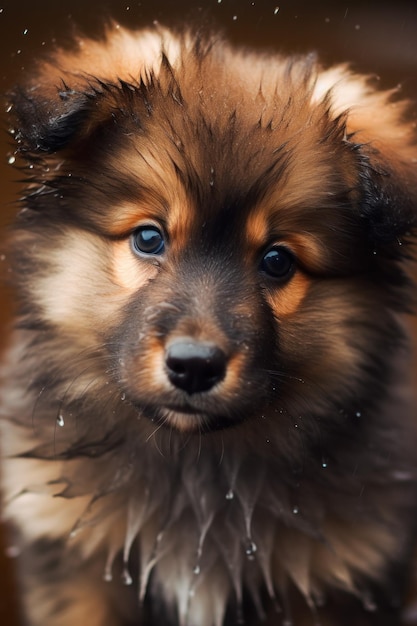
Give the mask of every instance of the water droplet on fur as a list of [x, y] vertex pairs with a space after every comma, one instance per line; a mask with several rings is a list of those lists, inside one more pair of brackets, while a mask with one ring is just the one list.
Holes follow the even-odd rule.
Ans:
[[20, 554], [20, 548], [16, 546], [8, 546], [5, 550], [5, 554], [7, 558], [11, 558], [12, 559], [17, 558]]
[[194, 575], [198, 576], [201, 572], [201, 567], [198, 565], [196, 565], [193, 570]]
[[358, 418], [362, 417], [360, 416], [362, 415], [360, 411], [357, 411], [355, 414], [356, 417]]
[[127, 567], [126, 565], [122, 573], [122, 581], [124, 585], [128, 586], [132, 585], [133, 581], [132, 577]]
[[233, 17], [233, 21], [236, 21], [238, 19], [237, 15], [234, 15]]
[[10, 156], [8, 159], [8, 164], [12, 165], [13, 164], [14, 164], [16, 160], [15, 156]]
[[28, 30], [26, 27], [23, 31], [23, 35], [27, 35], [28, 34]]
[[59, 414], [56, 421], [58, 426], [60, 427], [64, 427], [65, 423], [63, 415], [60, 412]]
[[299, 509], [298, 506], [294, 506], [292, 511], [294, 515], [297, 515], [299, 513]]
[[322, 468], [325, 469], [328, 467], [328, 463], [326, 459], [323, 458], [322, 461]]
[[413, 479], [413, 475], [411, 472], [399, 470], [392, 471], [392, 475], [393, 479], [402, 482], [407, 482], [412, 480]]
[[234, 498], [234, 493], [232, 489], [228, 489], [230, 490], [226, 493], [225, 499], [226, 497], [226, 500], [233, 500]]
[[120, 397], [120, 398], [123, 402], [126, 398], [126, 394], [123, 392]]
[[377, 610], [377, 606], [375, 602], [371, 596], [367, 594], [364, 594], [362, 598], [363, 606], [365, 610], [370, 612], [374, 612]]
[[277, 15], [278, 14], [280, 9], [279, 7], [275, 7], [274, 11], [274, 15]]
[[113, 578], [112, 572], [106, 570], [103, 575], [103, 580], [106, 582], [112, 582]]
[[249, 560], [253, 560], [255, 558], [255, 554], [257, 550], [257, 546], [250, 538], [247, 543], [245, 551], [247, 556]]

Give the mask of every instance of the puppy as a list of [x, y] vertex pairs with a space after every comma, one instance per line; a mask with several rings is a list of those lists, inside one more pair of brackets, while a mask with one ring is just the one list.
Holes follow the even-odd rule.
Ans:
[[411, 307], [412, 287], [406, 267], [416, 226], [416, 149], [413, 123], [406, 121], [407, 105], [390, 92], [373, 91], [368, 79], [353, 74], [345, 67], [322, 69], [313, 57], [288, 58], [233, 49], [221, 38], [155, 29], [135, 32], [111, 26], [102, 40], [79, 39], [72, 50], [61, 50], [39, 63], [30, 77], [9, 96], [17, 161], [25, 171], [24, 197], [11, 240], [12, 274], [18, 290], [19, 314], [3, 372], [2, 425], [4, 515], [14, 528], [28, 623], [33, 626], [215, 626], [244, 624], [354, 626], [399, 624], [410, 566], [416, 516], [416, 438], [409, 378], [408, 343], [401, 315]]

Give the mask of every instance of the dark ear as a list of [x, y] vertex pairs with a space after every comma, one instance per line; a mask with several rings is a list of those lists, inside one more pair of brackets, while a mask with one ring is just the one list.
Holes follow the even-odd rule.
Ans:
[[412, 170], [411, 164], [405, 162], [383, 161], [383, 156], [374, 150], [371, 154], [363, 155], [361, 169], [362, 197], [360, 209], [361, 217], [366, 220], [370, 241], [375, 250], [390, 249], [393, 254], [397, 250], [399, 257], [407, 253], [400, 250], [402, 244], [407, 242], [416, 233], [417, 223], [417, 173]]
[[9, 109], [14, 119], [15, 128], [14, 135], [19, 145], [19, 150], [22, 154], [29, 153], [53, 153], [65, 147], [74, 139], [80, 136], [95, 108], [96, 100], [99, 96], [99, 92], [83, 93], [75, 92], [65, 87], [60, 91], [57, 87], [55, 97], [47, 97], [38, 89], [34, 88], [25, 90], [21, 88], [16, 89], [10, 96], [11, 105]]

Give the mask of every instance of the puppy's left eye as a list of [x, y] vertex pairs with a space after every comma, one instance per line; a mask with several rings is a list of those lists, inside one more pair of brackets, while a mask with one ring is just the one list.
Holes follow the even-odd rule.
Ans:
[[162, 255], [165, 249], [165, 242], [163, 234], [156, 226], [150, 225], [145, 225], [136, 229], [131, 236], [132, 246], [135, 253], [141, 255]]
[[269, 249], [264, 255], [261, 262], [260, 268], [264, 273], [273, 278], [281, 280], [289, 279], [295, 270], [295, 259], [293, 254], [288, 249], [283, 246], [276, 245]]

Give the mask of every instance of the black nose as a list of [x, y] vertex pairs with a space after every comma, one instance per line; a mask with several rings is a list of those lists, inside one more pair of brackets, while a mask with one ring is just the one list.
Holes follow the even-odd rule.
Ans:
[[176, 387], [185, 391], [190, 395], [195, 393], [208, 391], [224, 378], [226, 370], [226, 356], [224, 352], [213, 343], [197, 341], [191, 338], [181, 337], [172, 342], [168, 347], [165, 354], [165, 361], [167, 374], [170, 381]]

